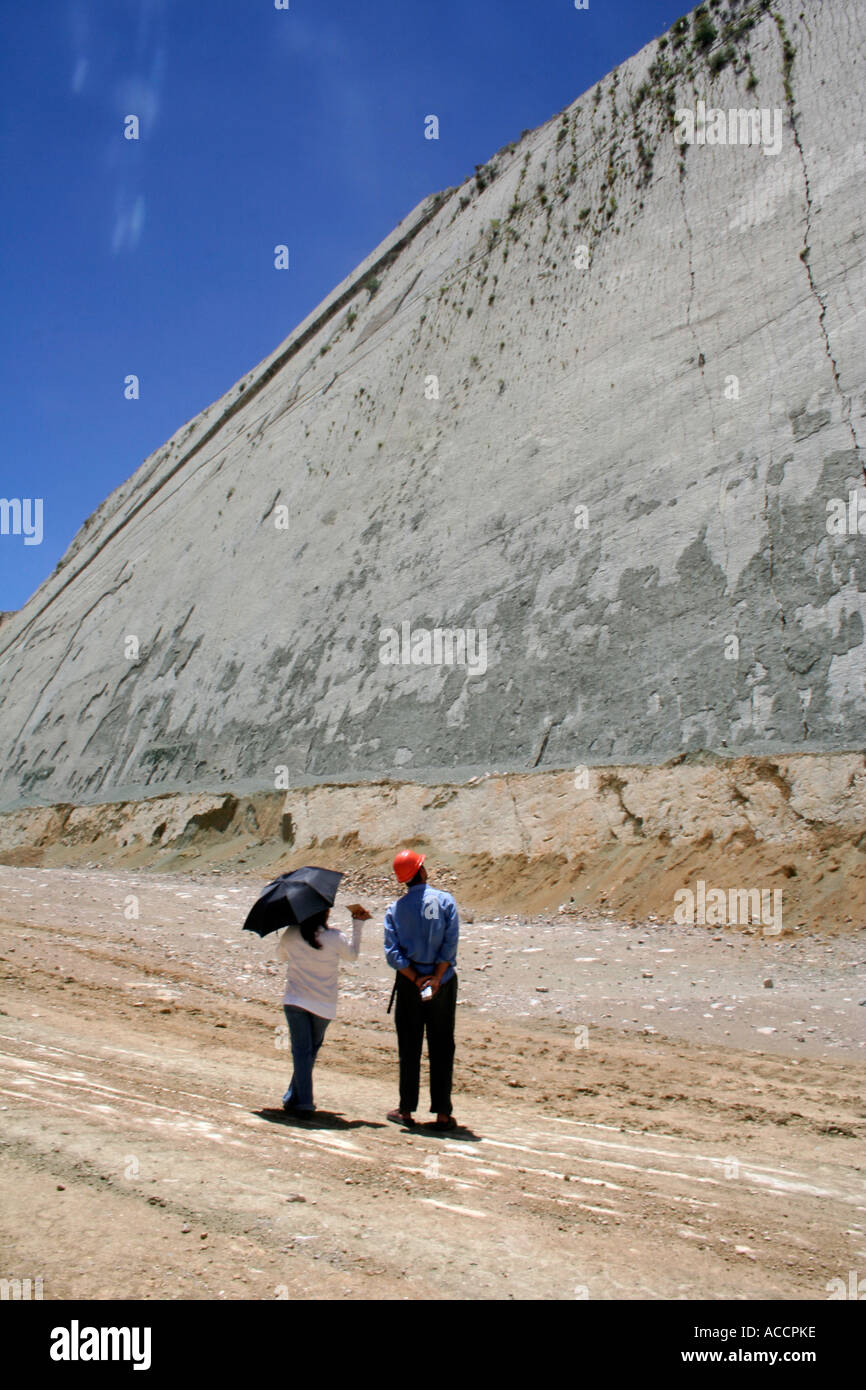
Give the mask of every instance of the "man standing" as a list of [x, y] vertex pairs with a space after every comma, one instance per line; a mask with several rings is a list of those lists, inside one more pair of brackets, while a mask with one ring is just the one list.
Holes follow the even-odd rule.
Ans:
[[397, 971], [395, 1019], [399, 1052], [400, 1107], [388, 1113], [389, 1121], [411, 1126], [419, 1097], [421, 1053], [426, 1028], [430, 1074], [431, 1112], [437, 1116], [433, 1128], [444, 1130], [458, 1128], [452, 1113], [451, 1092], [455, 1046], [454, 1037], [457, 991], [456, 961], [460, 922], [454, 897], [428, 885], [423, 855], [405, 849], [397, 853], [392, 865], [397, 879], [407, 885], [407, 892], [387, 909], [385, 916], [385, 953], [388, 964]]

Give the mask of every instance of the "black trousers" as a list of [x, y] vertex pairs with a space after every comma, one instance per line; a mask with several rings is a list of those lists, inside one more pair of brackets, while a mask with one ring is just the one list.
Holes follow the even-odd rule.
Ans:
[[403, 975], [398, 973], [395, 1009], [395, 1019], [399, 1052], [400, 1111], [413, 1113], [418, 1107], [420, 1083], [420, 1068], [424, 1034], [426, 1028], [430, 1076], [431, 1113], [450, 1115], [452, 1111], [451, 1096], [455, 1042], [454, 1038], [457, 994], [457, 974], [441, 986], [431, 1001], [424, 1002], [416, 985]]

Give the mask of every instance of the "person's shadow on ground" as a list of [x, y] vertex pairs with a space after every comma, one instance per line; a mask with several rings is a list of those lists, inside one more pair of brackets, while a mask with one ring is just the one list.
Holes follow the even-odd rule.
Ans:
[[458, 1123], [455, 1129], [438, 1129], [434, 1120], [426, 1123], [416, 1122], [409, 1132], [421, 1134], [426, 1138], [435, 1138], [452, 1141], [477, 1143], [482, 1141], [483, 1136], [477, 1134], [466, 1126]]
[[[325, 1129], [348, 1130], [360, 1128], [383, 1129], [389, 1127], [386, 1123], [361, 1119], [348, 1120], [341, 1113], [318, 1109], [311, 1115], [304, 1115], [275, 1108], [263, 1108], [252, 1113], [270, 1123], [310, 1129]], [[459, 1124], [456, 1128], [448, 1130], [437, 1129], [433, 1120], [427, 1123], [416, 1123], [410, 1127], [401, 1127], [402, 1133], [422, 1135], [426, 1138], [435, 1138], [474, 1143], [481, 1142], [481, 1137], [465, 1126]]]
[[477, 1134], [466, 1126], [459, 1123], [452, 1129], [440, 1129], [434, 1120], [426, 1122], [414, 1121], [411, 1125], [401, 1124], [397, 1126], [400, 1132], [406, 1134], [414, 1134], [429, 1138], [467, 1142], [482, 1142], [483, 1137]]
[[301, 1115], [274, 1108], [263, 1108], [252, 1113], [270, 1123], [300, 1127], [306, 1129], [326, 1129], [349, 1130], [359, 1128], [386, 1128], [385, 1123], [368, 1121], [362, 1119], [352, 1120], [345, 1119], [340, 1112], [331, 1112], [324, 1110], [317, 1110], [311, 1115]]

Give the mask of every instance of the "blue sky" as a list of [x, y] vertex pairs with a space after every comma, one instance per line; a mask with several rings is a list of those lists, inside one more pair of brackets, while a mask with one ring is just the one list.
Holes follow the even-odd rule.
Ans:
[[[0, 611], [19, 608], [54, 567], [82, 522], [156, 448], [263, 358], [426, 194], [459, 183], [501, 146], [548, 119], [687, 10], [689, 0], [591, 0], [586, 11], [567, 0], [295, 0], [277, 11], [273, 0], [44, 0], [4, 5], [0, 26], [0, 171], [4, 192], [0, 236], [0, 292], [4, 308], [0, 361], [4, 399], [0, 497], [43, 499], [43, 542], [26, 546], [22, 535], [0, 535]], [[275, 271], [273, 247], [282, 242], [290, 247], [291, 270]], [[424, 140], [424, 117], [434, 112], [440, 119], [440, 140]], [[124, 118], [134, 112], [141, 121], [138, 141], [124, 139]], [[124, 399], [124, 377], [140, 377], [140, 400]]]

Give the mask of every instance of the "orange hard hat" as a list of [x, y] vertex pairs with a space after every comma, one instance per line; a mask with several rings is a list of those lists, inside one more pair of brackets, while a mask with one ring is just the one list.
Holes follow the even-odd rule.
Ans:
[[393, 860], [393, 870], [397, 878], [401, 883], [405, 883], [412, 879], [418, 872], [425, 860], [425, 855], [407, 849], [399, 851]]

